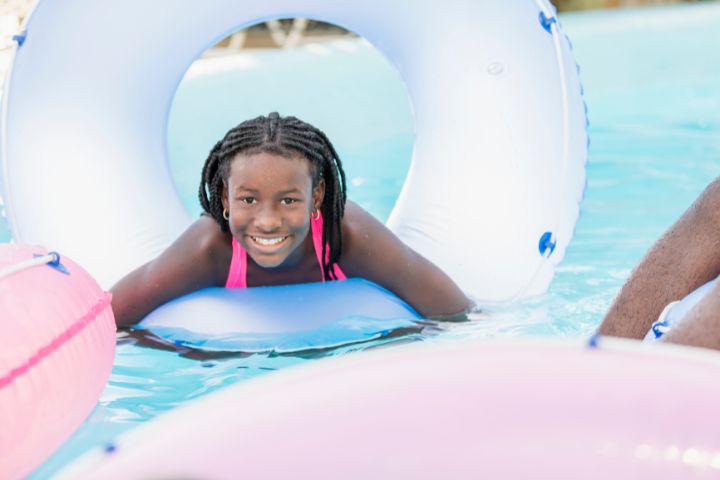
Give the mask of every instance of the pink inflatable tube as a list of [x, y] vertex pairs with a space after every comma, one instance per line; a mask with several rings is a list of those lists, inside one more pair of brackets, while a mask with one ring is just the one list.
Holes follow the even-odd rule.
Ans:
[[113, 479], [184, 478], [191, 479], [283, 478], [506, 478], [659, 479], [718, 478], [720, 474], [720, 362], [715, 354], [694, 355], [692, 350], [623, 342], [590, 347], [541, 343], [505, 345], [469, 343], [418, 344], [338, 357], [291, 368], [225, 389], [160, 417], [120, 436], [113, 447], [92, 452], [68, 467], [58, 478]]
[[83, 421], [94, 407], [111, 371], [115, 346], [115, 325], [109, 297], [87, 273], [69, 259], [50, 254], [40, 247], [0, 244], [0, 479], [7, 480], [21, 478], [29, 473], [58, 448]]

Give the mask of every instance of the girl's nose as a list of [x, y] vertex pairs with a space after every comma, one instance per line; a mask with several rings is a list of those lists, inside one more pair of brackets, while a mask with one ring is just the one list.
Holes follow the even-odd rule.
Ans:
[[280, 228], [282, 221], [281, 217], [277, 209], [270, 205], [268, 205], [259, 209], [255, 218], [255, 225], [260, 231], [267, 232], [272, 232]]

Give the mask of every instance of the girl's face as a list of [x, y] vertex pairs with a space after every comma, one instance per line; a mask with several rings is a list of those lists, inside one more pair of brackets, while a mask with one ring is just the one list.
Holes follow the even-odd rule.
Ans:
[[223, 190], [222, 205], [229, 211], [229, 227], [232, 234], [255, 262], [265, 268], [295, 265], [303, 258], [303, 251], [300, 247], [307, 237], [310, 229], [310, 216], [313, 210], [320, 209], [324, 196], [325, 185], [323, 179], [313, 190], [309, 160], [299, 155], [291, 158], [270, 153], [264, 152], [252, 155], [238, 154], [231, 162], [228, 178]]

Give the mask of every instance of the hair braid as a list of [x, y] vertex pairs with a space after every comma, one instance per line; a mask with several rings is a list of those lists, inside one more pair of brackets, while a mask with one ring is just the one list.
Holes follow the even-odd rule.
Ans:
[[346, 202], [346, 178], [340, 158], [326, 134], [315, 127], [292, 116], [282, 117], [275, 111], [266, 116], [260, 116], [241, 123], [227, 132], [223, 139], [217, 142], [210, 152], [203, 167], [199, 191], [199, 200], [204, 211], [216, 221], [224, 232], [228, 232], [228, 223], [223, 216], [222, 193], [228, 177], [232, 160], [241, 152], [250, 155], [263, 152], [272, 153], [288, 157], [300, 155], [309, 161], [312, 178], [312, 186], [316, 187], [321, 178], [325, 180], [325, 195], [321, 209], [324, 220], [322, 248], [323, 270], [325, 277], [335, 279], [333, 266], [339, 260], [342, 250], [342, 230], [341, 226]]

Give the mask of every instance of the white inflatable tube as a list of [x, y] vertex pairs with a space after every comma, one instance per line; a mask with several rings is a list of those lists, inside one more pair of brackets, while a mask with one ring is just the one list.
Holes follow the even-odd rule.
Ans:
[[720, 419], [717, 414], [720, 366], [716, 353], [681, 347], [657, 346], [644, 348], [636, 342], [601, 342], [597, 348], [539, 342], [507, 345], [474, 343], [419, 344], [337, 357], [286, 369], [237, 384], [173, 410], [120, 436], [110, 448], [95, 450], [69, 466], [56, 478], [67, 479], [246, 478], [276, 478], [361, 479], [376, 478], [527, 479], [658, 479], [717, 478], [720, 467]]
[[410, 4], [400, 0], [335, 1], [331, 0], [206, 0], [131, 0], [98, 2], [93, 0], [42, 0], [27, 21], [5, 88], [2, 116], [2, 189], [11, 230], [17, 242], [49, 245], [75, 258], [107, 288], [128, 271], [159, 254], [191, 221], [176, 194], [166, 161], [166, 123], [174, 93], [187, 68], [206, 48], [232, 31], [269, 18], [301, 16], [339, 24], [366, 38], [397, 67], [407, 88], [414, 113], [416, 139], [410, 171], [388, 224], [405, 242], [448, 272], [470, 296], [480, 301], [508, 300], [545, 291], [572, 235], [585, 182], [586, 120], [576, 66], [569, 53], [569, 47], [548, 1], [502, 2], [491, 0], [454, 0], [441, 6], [434, 0], [419, 0]]

